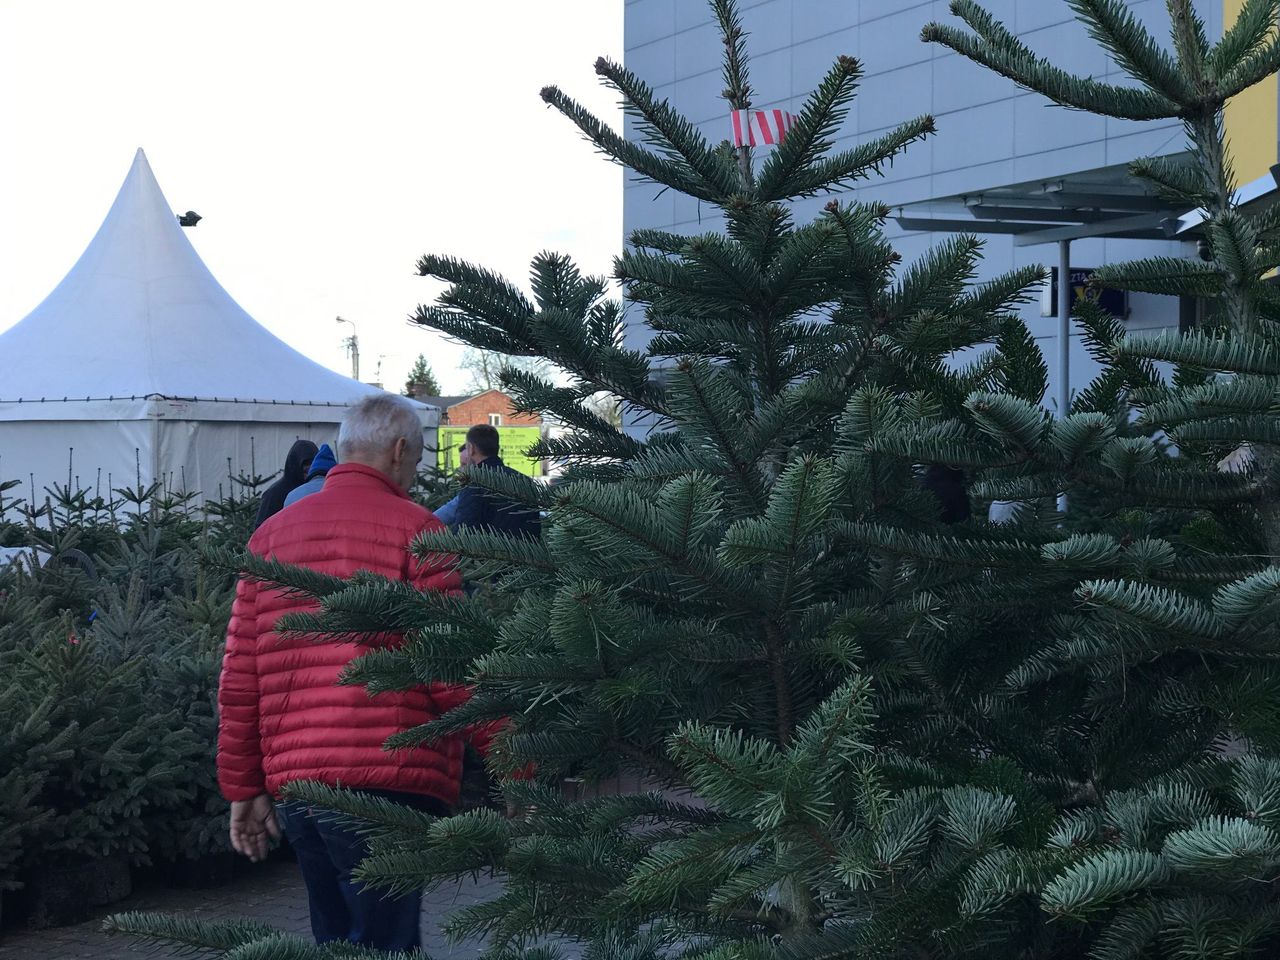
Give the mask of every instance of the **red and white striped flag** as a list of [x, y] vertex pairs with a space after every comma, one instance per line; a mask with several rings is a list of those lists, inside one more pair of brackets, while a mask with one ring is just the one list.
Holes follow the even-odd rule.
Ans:
[[732, 142], [735, 147], [771, 145], [781, 143], [787, 133], [795, 123], [796, 117], [791, 113], [778, 109], [770, 110], [736, 110], [731, 112], [731, 119]]

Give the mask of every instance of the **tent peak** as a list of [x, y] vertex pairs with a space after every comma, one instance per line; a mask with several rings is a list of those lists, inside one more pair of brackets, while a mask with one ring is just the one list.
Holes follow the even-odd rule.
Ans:
[[303, 356], [249, 316], [219, 284], [194, 248], [165, 197], [143, 150], [139, 148], [115, 199], [94, 238], [58, 286], [28, 316], [0, 336], [0, 401], [51, 395], [212, 397], [294, 404], [348, 404], [375, 389], [345, 377]]

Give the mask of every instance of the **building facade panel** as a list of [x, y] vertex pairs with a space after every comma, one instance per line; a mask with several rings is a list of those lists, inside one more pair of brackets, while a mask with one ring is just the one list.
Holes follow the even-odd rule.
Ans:
[[[836, 145], [843, 149], [883, 133], [911, 117], [930, 112], [937, 120], [938, 134], [896, 159], [881, 177], [858, 184], [851, 197], [895, 205], [1018, 183], [1123, 165], [1140, 156], [1171, 154], [1183, 149], [1183, 132], [1177, 120], [1144, 124], [1108, 120], [1064, 110], [941, 47], [920, 42], [920, 29], [932, 19], [960, 26], [945, 0], [759, 0], [742, 4], [756, 105], [797, 111], [840, 53], [858, 57], [866, 70], [858, 97]], [[707, 5], [697, 0], [632, 0], [627, 6], [625, 47], [628, 65], [651, 82], [673, 84], [662, 91], [714, 143], [728, 136], [728, 106], [719, 98], [721, 45]], [[1066, 0], [984, 0], [983, 4], [1038, 53], [1081, 74], [1119, 80], [1118, 70], [1074, 18]], [[624, 230], [645, 226], [695, 233], [719, 229], [722, 220], [714, 209], [649, 185], [631, 183], [625, 193]], [[1133, 256], [1188, 255], [1187, 245], [1152, 241], [1091, 240], [1073, 243], [1072, 263], [1091, 267]], [[987, 236], [982, 274], [986, 279], [1019, 264], [1057, 262], [1057, 244], [1017, 247], [1010, 236]], [[1177, 325], [1178, 304], [1170, 298], [1131, 296], [1129, 323], [1135, 330]], [[1044, 349], [1053, 377], [1057, 375], [1057, 319], [1040, 317], [1039, 303], [1028, 306], [1023, 316]], [[1128, 8], [1162, 39], [1169, 33], [1164, 0], [1134, 0]], [[904, 234], [891, 224], [888, 232], [909, 262], [941, 237], [929, 234]], [[1238, 7], [1241, 0], [1197, 0], [1211, 38], [1221, 35], [1224, 5]], [[1095, 368], [1077, 341], [1071, 345], [1072, 384], [1082, 387]], [[817, 214], [825, 197], [795, 203], [795, 218], [801, 223]], [[643, 348], [648, 335], [633, 321], [628, 330], [628, 345]], [[1280, 114], [1273, 95], [1267, 111]], [[1274, 130], [1275, 116], [1267, 117], [1268, 130]]]

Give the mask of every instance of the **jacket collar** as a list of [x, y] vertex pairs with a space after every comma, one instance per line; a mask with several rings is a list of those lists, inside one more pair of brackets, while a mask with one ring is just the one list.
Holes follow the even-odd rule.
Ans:
[[382, 488], [386, 491], [404, 499], [409, 499], [408, 495], [386, 475], [378, 470], [363, 464], [355, 463], [340, 463], [328, 472], [325, 482], [325, 489], [337, 486], [370, 489]]

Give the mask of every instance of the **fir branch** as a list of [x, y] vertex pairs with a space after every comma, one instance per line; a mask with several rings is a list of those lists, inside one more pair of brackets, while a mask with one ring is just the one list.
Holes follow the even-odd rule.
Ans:
[[628, 238], [628, 243], [635, 248], [652, 250], [665, 255], [677, 255], [682, 253], [688, 241], [688, 235], [651, 228], [640, 228], [633, 231]]
[[833, 533], [850, 542], [878, 551], [948, 564], [962, 564], [985, 568], [996, 567], [1020, 568], [1039, 558], [1041, 549], [1037, 544], [1014, 540], [980, 540], [969, 537], [948, 537], [909, 532], [893, 527], [877, 524], [840, 522], [834, 525]]
[[1169, 428], [1171, 435], [1180, 444], [1200, 443], [1225, 444], [1236, 448], [1242, 443], [1266, 445], [1280, 445], [1280, 424], [1274, 415], [1248, 416], [1221, 415], [1211, 420], [1200, 419]]
[[719, 26], [725, 49], [723, 72], [725, 85], [724, 96], [734, 110], [746, 110], [751, 108], [751, 88], [749, 83], [745, 40], [746, 36], [738, 10], [736, 0], [712, 0], [712, 9]]
[[696, 472], [674, 478], [664, 485], [658, 497], [657, 503], [661, 516], [665, 517], [671, 542], [688, 552], [708, 546], [711, 539], [720, 529], [723, 510], [723, 499], [714, 478]]
[[1164, 199], [1187, 204], [1192, 209], [1205, 206], [1211, 201], [1213, 188], [1197, 165], [1166, 157], [1162, 158], [1139, 158], [1131, 162], [1129, 167], [1131, 175], [1154, 185]]
[[973, 0], [952, 0], [951, 11], [962, 19], [976, 32], [977, 36], [937, 23], [929, 23], [922, 32], [922, 41], [941, 44], [978, 63], [1055, 102], [1096, 114], [1134, 120], [1151, 120], [1178, 117], [1182, 111], [1182, 105], [1158, 92], [1108, 84], [1072, 75], [1037, 56], [1020, 40]]
[[[419, 305], [409, 318], [409, 322], [428, 327], [437, 331], [452, 339], [467, 343], [475, 347], [508, 355], [533, 355], [525, 343], [471, 309], [461, 309], [451, 306], [435, 306]], [[453, 294], [449, 299], [455, 303], [463, 298]]]
[[696, 127], [674, 110], [666, 100], [656, 100], [652, 89], [624, 67], [602, 57], [596, 61], [595, 72], [622, 95], [625, 108], [637, 119], [642, 138], [662, 152], [670, 161], [684, 164], [722, 199], [735, 194], [739, 188], [736, 169], [724, 163], [721, 155], [712, 150]]
[[1111, 610], [1120, 616], [1148, 626], [1207, 641], [1216, 641], [1224, 635], [1223, 624], [1211, 610], [1171, 589], [1123, 581], [1090, 580], [1081, 585], [1076, 592], [1077, 597], [1089, 607]]
[[140, 941], [161, 942], [180, 948], [207, 950], [228, 951], [280, 933], [277, 929], [256, 922], [244, 920], [197, 920], [160, 913], [135, 911], [111, 915], [103, 921], [103, 929], [106, 933], [128, 936]]
[[633, 460], [638, 448], [625, 434], [611, 428], [609, 432], [580, 432], [554, 437], [543, 437], [528, 449], [527, 455], [538, 460], [584, 464], [598, 463], [605, 466], [610, 463], [623, 464]]
[[972, 395], [967, 401], [966, 406], [980, 430], [998, 441], [1008, 443], [1030, 455], [1034, 454], [1051, 428], [1047, 414], [1039, 407], [1028, 401], [992, 393], [980, 392]]
[[287, 634], [323, 633], [328, 640], [335, 636], [350, 638], [360, 635], [362, 640], [376, 644], [385, 643], [387, 633], [399, 633], [429, 624], [448, 623], [455, 620], [472, 621], [474, 616], [465, 609], [466, 601], [461, 597], [439, 590], [420, 590], [410, 583], [360, 571], [344, 584], [344, 590], [321, 597], [321, 613], [297, 612], [287, 614], [278, 621], [277, 630]]
[[1216, 593], [1213, 599], [1214, 613], [1227, 629], [1238, 630], [1250, 620], [1264, 616], [1273, 623], [1273, 606], [1280, 598], [1280, 567], [1269, 566], [1248, 577], [1222, 586]]
[[837, 496], [834, 474], [829, 463], [805, 456], [789, 464], [775, 484], [763, 517], [739, 519], [727, 530], [720, 549], [721, 557], [732, 566], [748, 565], [771, 560], [787, 560], [789, 568], [794, 563], [804, 541], [819, 532], [826, 523]]
[[262, 558], [247, 551], [210, 544], [201, 548], [201, 563], [211, 569], [240, 574], [248, 579], [280, 587], [292, 596], [323, 597], [345, 590], [349, 584], [346, 580], [305, 568]]
[[[733, 110], [747, 110], [751, 108], [752, 89], [749, 83], [745, 40], [746, 34], [743, 28], [736, 0], [712, 0], [711, 5], [720, 29], [720, 33], [725, 50], [722, 69], [725, 86], [722, 95]], [[754, 188], [751, 147], [745, 144], [736, 150], [741, 192], [746, 193]]]
[[501, 304], [507, 314], [515, 318], [528, 319], [534, 314], [534, 307], [522, 292], [499, 274], [453, 257], [427, 254], [417, 261], [418, 276], [429, 276], [458, 288], [470, 288], [487, 291], [495, 303]]
[[462, 467], [458, 474], [463, 485], [474, 485], [478, 488], [496, 493], [502, 497], [535, 510], [548, 508], [553, 502], [549, 488], [532, 477], [512, 471], [494, 469], [481, 463]]
[[1117, 849], [1095, 854], [1069, 867], [1045, 887], [1042, 896], [1042, 907], [1053, 916], [1084, 919], [1097, 912], [1109, 908], [1121, 899], [1146, 890], [1166, 879], [1169, 874], [1168, 868], [1157, 855], [1144, 851]]
[[812, 188], [804, 195], [791, 188], [794, 180], [812, 166], [829, 150], [836, 132], [845, 119], [862, 73], [861, 65], [852, 57], [840, 56], [802, 109], [782, 142], [763, 164], [757, 183], [757, 196], [764, 201], [775, 201], [813, 194], [817, 190]]
[[1276, 0], [1245, 0], [1235, 23], [1225, 30], [1222, 37], [1209, 53], [1206, 63], [1210, 74], [1214, 79], [1221, 80], [1243, 61], [1259, 52], [1259, 47], [1276, 40], [1276, 21], [1280, 14], [1280, 2]]
[[[807, 312], [836, 299], [839, 291], [832, 278], [832, 268], [844, 244], [837, 244], [838, 232], [834, 225], [822, 221], [794, 232], [779, 245], [769, 270], [762, 282], [762, 300], [770, 304], [779, 316]], [[839, 337], [840, 331], [823, 326], [822, 332]], [[792, 328], [797, 331], [807, 328], [797, 326]]]
[[1034, 288], [1045, 280], [1048, 271], [1040, 264], [1030, 264], [1000, 275], [994, 279], [975, 286], [960, 296], [955, 303], [954, 312], [961, 314], [972, 314], [985, 317], [1015, 309], [1025, 303], [1031, 302], [1034, 297]]
[[1218, 82], [1219, 94], [1224, 101], [1275, 75], [1280, 69], [1280, 41], [1273, 37], [1263, 48], [1257, 49], [1219, 77]]
[[1156, 43], [1140, 22], [1120, 0], [1068, 0], [1069, 5], [1086, 25], [1090, 36], [1112, 55], [1116, 62], [1134, 79], [1173, 102], [1185, 103], [1195, 99], [1197, 92], [1192, 89], [1178, 62]]
[[1271, 376], [1280, 376], [1280, 353], [1272, 343], [1260, 337], [1239, 333], [1226, 337], [1192, 331], [1184, 334], [1161, 333], [1155, 336], [1127, 335], [1115, 345], [1117, 357], [1173, 362], [1204, 369]]
[[486, 570], [501, 572], [512, 569], [529, 569], [553, 575], [557, 568], [546, 546], [539, 540], [489, 530], [460, 529], [455, 531], [439, 530], [419, 534], [412, 543], [410, 548], [414, 555], [423, 558], [442, 554], [456, 557], [470, 564], [483, 565]]
[[948, 238], [931, 248], [905, 271], [896, 288], [886, 300], [886, 312], [894, 317], [905, 317], [918, 312], [937, 311], [948, 308], [962, 292], [965, 284], [974, 276], [977, 262], [983, 243], [971, 234]]
[[531, 264], [530, 282], [540, 311], [561, 310], [580, 317], [586, 315], [601, 302], [607, 291], [607, 281], [601, 277], [584, 277], [570, 257], [550, 251], [544, 251], [535, 256]]
[[888, 133], [842, 152], [816, 161], [806, 169], [796, 171], [788, 184], [792, 196], [808, 196], [822, 192], [836, 192], [877, 173], [912, 144], [921, 141], [937, 131], [933, 116], [923, 116], [902, 124]]
[[614, 131], [554, 85], [542, 88], [541, 96], [544, 101], [555, 108], [568, 119], [606, 156], [649, 180], [702, 200], [715, 203], [723, 199], [722, 192], [685, 163], [674, 163], [669, 159], [640, 147]]
[[1099, 268], [1090, 282], [1092, 286], [1099, 289], [1107, 287], [1172, 296], [1215, 297], [1222, 293], [1224, 282], [1223, 274], [1215, 265], [1171, 257], [1156, 257], [1140, 260], [1132, 260]]
[[731, 468], [736, 490], [745, 502], [763, 510], [766, 500], [761, 480], [739, 449], [741, 439], [740, 424], [748, 415], [744, 400], [735, 389], [724, 373], [703, 362], [682, 363], [670, 382], [670, 399], [672, 412], [680, 419], [682, 431], [712, 446]]
[[667, 823], [674, 822], [692, 826], [718, 824], [725, 818], [719, 812], [679, 802], [668, 795], [658, 792], [607, 797], [584, 802], [583, 807], [591, 830], [615, 830], [638, 820]]
[[1203, 384], [1179, 391], [1166, 399], [1147, 404], [1142, 413], [1141, 422], [1168, 428], [1187, 422], [1205, 419], [1269, 416], [1280, 414], [1280, 401], [1275, 380], [1269, 377], [1238, 375], [1227, 380], [1215, 379]]
[[1065, 462], [1069, 464], [1106, 446], [1117, 433], [1116, 418], [1100, 413], [1073, 413], [1056, 421], [1052, 429], [1051, 441], [1058, 450]]
[[1048, 366], [1036, 340], [1027, 324], [1020, 318], [1011, 318], [1001, 325], [997, 345], [1000, 361], [997, 379], [1004, 391], [1024, 400], [1039, 402], [1045, 395], [1048, 388]]
[[364, 835], [384, 834], [395, 836], [413, 836], [428, 832], [441, 818], [379, 795], [351, 789], [337, 787], [316, 781], [295, 780], [286, 785], [283, 792], [286, 800], [293, 800], [335, 815], [330, 818]]

